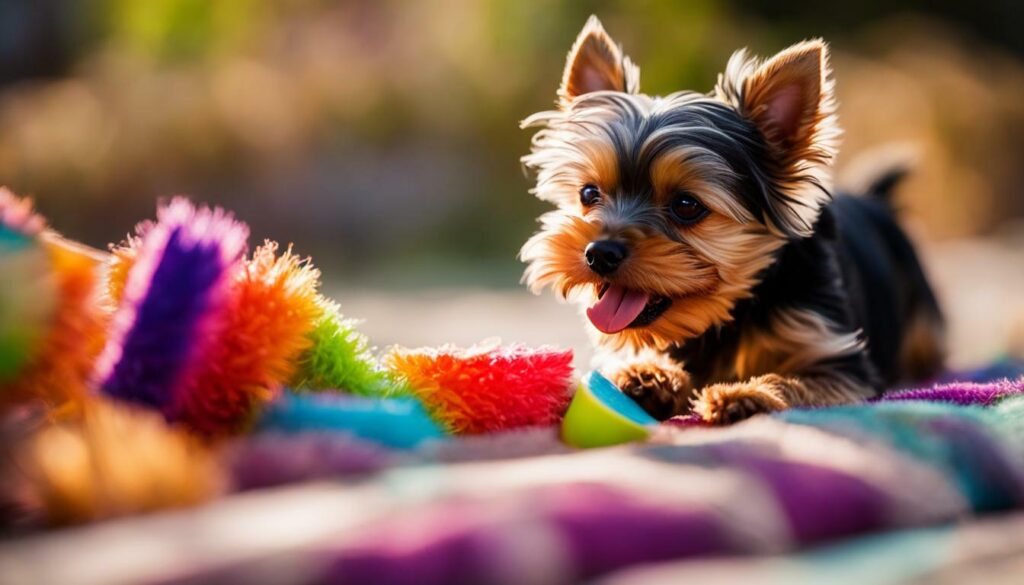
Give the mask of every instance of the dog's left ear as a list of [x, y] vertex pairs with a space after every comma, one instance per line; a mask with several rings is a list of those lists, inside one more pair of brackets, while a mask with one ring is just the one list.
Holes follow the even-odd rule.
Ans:
[[835, 114], [834, 90], [828, 60], [828, 46], [819, 39], [796, 44], [764, 62], [751, 58], [743, 51], [733, 54], [712, 95], [731, 105], [758, 128], [768, 144], [775, 164], [777, 183], [784, 195], [775, 205], [771, 220], [773, 226], [790, 235], [808, 235], [822, 205], [828, 200], [831, 183], [831, 167], [840, 131]]
[[824, 126], [834, 123], [834, 106], [833, 85], [828, 60], [828, 46], [822, 41], [817, 39], [800, 43], [782, 51], [762, 64], [749, 59], [742, 51], [733, 56], [716, 89], [719, 95], [727, 99], [744, 115], [754, 122], [768, 141], [783, 151], [804, 151], [815, 146], [814, 142], [822, 131], [832, 130]]
[[576, 96], [603, 90], [637, 93], [639, 84], [639, 70], [622, 52], [620, 48], [607, 33], [596, 16], [591, 16], [582, 29], [569, 53], [561, 84], [558, 90], [559, 103], [565, 108]]

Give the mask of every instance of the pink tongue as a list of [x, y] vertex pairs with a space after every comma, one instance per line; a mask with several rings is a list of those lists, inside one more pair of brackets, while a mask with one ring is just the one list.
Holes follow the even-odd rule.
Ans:
[[595, 327], [602, 332], [610, 334], [618, 332], [626, 328], [644, 309], [648, 300], [648, 295], [643, 292], [626, 289], [617, 285], [611, 285], [602, 297], [587, 309], [587, 315]]

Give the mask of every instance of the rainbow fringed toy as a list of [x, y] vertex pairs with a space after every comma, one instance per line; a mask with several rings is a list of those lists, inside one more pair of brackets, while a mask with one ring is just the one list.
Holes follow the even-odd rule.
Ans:
[[[223, 210], [198, 207], [179, 197], [160, 207], [155, 221], [145, 221], [108, 255], [87, 253], [49, 233], [28, 204], [5, 191], [0, 194], [0, 257], [12, 278], [0, 291], [3, 301], [0, 326], [0, 376], [6, 399], [53, 396], [62, 392], [84, 397], [89, 391], [160, 412], [167, 420], [210, 438], [241, 433], [289, 386], [295, 393], [342, 392], [374, 399], [408, 396], [420, 401], [437, 423], [451, 432], [476, 434], [520, 427], [553, 425], [560, 420], [572, 393], [572, 353], [548, 348], [494, 347], [392, 350], [378, 363], [366, 339], [338, 311], [337, 304], [319, 293], [320, 273], [308, 262], [268, 241], [247, 255], [248, 227]], [[105, 265], [105, 280], [97, 275]]]
[[[394, 448], [410, 448], [454, 434], [479, 434], [530, 427], [552, 427], [562, 419], [574, 388], [571, 352], [545, 348], [483, 346], [471, 348], [393, 349], [378, 360], [368, 340], [339, 312], [337, 304], [320, 293], [320, 273], [309, 262], [269, 241], [248, 252], [249, 228], [224, 210], [198, 207], [179, 197], [159, 207], [155, 221], [146, 221], [107, 254], [75, 244], [48, 229], [28, 202], [0, 189], [0, 268], [6, 277], [0, 285], [0, 416], [16, 405], [39, 404], [50, 422], [22, 448], [32, 492], [54, 522], [78, 521], [198, 501], [217, 492], [216, 471], [209, 471], [219, 442], [242, 433], [341, 433]], [[153, 499], [138, 490], [145, 486], [181, 493], [181, 497]], [[202, 479], [195, 490], [182, 490], [180, 480], [190, 475]], [[117, 437], [135, 441], [129, 450]]]
[[4, 275], [5, 284], [0, 290], [0, 384], [9, 383], [31, 358], [32, 348], [38, 346], [44, 336], [48, 320], [55, 311], [58, 303], [58, 292], [53, 279], [49, 278], [48, 259], [38, 236], [43, 228], [43, 220], [33, 213], [30, 202], [17, 200], [8, 190], [0, 190], [0, 270]]
[[352, 383], [363, 392], [377, 381], [367, 362], [363, 342], [336, 313], [336, 305], [319, 295], [319, 272], [289, 250], [279, 251], [276, 243], [266, 242], [245, 259], [244, 255], [248, 229], [221, 210], [198, 209], [179, 198], [160, 210], [156, 223], [140, 223], [136, 234], [114, 249], [108, 296], [118, 303], [112, 334], [97, 368], [100, 389], [110, 396], [156, 408], [168, 418], [209, 436], [243, 431], [259, 407], [275, 398], [287, 382], [294, 382], [298, 388], [316, 390], [337, 382]]
[[54, 414], [76, 410], [85, 396], [94, 361], [103, 343], [106, 321], [99, 294], [103, 254], [67, 240], [46, 228], [44, 220], [32, 211], [31, 201], [16, 198], [8, 189], [0, 188], [0, 271], [4, 276], [0, 288], [0, 409], [35, 400]]
[[109, 396], [157, 409], [172, 419], [180, 418], [186, 386], [206, 367], [206, 357], [225, 328], [227, 307], [231, 301], [230, 291], [235, 272], [240, 269], [248, 230], [225, 214], [205, 209], [196, 210], [184, 200], [176, 200], [159, 212], [157, 222], [140, 224], [135, 238], [131, 238], [126, 246], [131, 252], [116, 255], [124, 262], [131, 257], [131, 265], [116, 273], [125, 279], [123, 285], [108, 287], [117, 304], [109, 337], [96, 368], [96, 386]]
[[478, 347], [464, 350], [452, 347], [412, 350], [394, 349], [385, 359], [385, 364], [403, 380], [439, 421], [453, 432], [460, 434], [477, 434], [522, 427], [554, 425], [559, 421], [570, 400], [572, 385], [572, 352], [548, 348], [531, 349], [521, 346], [505, 347]]

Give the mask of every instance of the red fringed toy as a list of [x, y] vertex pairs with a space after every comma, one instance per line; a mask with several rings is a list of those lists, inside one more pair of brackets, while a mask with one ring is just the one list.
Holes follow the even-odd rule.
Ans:
[[523, 346], [460, 348], [448, 346], [436, 349], [394, 349], [385, 359], [385, 365], [404, 381], [437, 420], [457, 434], [477, 434], [515, 428], [556, 424], [564, 413], [571, 397], [572, 377], [572, 351], [549, 348], [528, 348]]

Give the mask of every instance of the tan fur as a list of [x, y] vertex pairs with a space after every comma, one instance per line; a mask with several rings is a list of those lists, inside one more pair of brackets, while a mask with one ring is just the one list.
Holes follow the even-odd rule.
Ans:
[[864, 342], [857, 333], [837, 333], [834, 326], [824, 317], [812, 311], [796, 309], [786, 309], [774, 314], [768, 329], [751, 332], [743, 337], [733, 365], [733, 376], [741, 379], [768, 373], [779, 373], [784, 374], [806, 372], [813, 369], [818, 364], [831, 358], [853, 355], [864, 349]]
[[[651, 169], [651, 179], [655, 187], [655, 195], [658, 202], [667, 207], [677, 192], [684, 191], [694, 194], [708, 208], [726, 216], [738, 223], [749, 223], [756, 219], [749, 212], [722, 184], [724, 178], [733, 176], [731, 168], [714, 153], [703, 148], [690, 147], [673, 149], [654, 160]], [[649, 137], [646, 143], [654, 143], [658, 138], [658, 132]]]
[[730, 422], [736, 417], [743, 418], [759, 412], [768, 412], [794, 406], [820, 406], [860, 400], [872, 394], [870, 388], [820, 366], [831, 359], [855, 354], [863, 349], [863, 340], [855, 333], [837, 333], [835, 327], [819, 314], [807, 310], [787, 309], [775, 314], [768, 328], [750, 333], [741, 338], [739, 349], [730, 363], [720, 364], [716, 377], [720, 382], [703, 389], [693, 409], [711, 422]]
[[545, 228], [526, 242], [521, 252], [521, 258], [529, 263], [524, 279], [536, 292], [550, 285], [564, 297], [570, 297], [576, 289], [587, 288], [590, 296], [584, 300], [592, 303], [603, 280], [587, 267], [582, 251], [588, 243], [599, 237], [612, 237], [628, 242], [631, 248], [631, 255], [614, 276], [613, 281], [627, 283], [632, 287], [671, 297], [705, 294], [715, 291], [719, 284], [715, 265], [696, 256], [689, 247], [657, 234], [649, 235], [626, 230], [609, 232], [601, 222], [564, 214], [556, 211], [543, 215], [541, 221]]
[[727, 424], [759, 413], [776, 411], [786, 409], [792, 404], [786, 398], [787, 389], [797, 387], [794, 381], [785, 379], [778, 375], [770, 374], [764, 376], [736, 383], [717, 384], [704, 388], [692, 405], [693, 411], [703, 419], [713, 424]]
[[578, 160], [562, 161], [557, 175], [546, 185], [545, 198], [558, 204], [564, 205], [581, 213], [586, 213], [579, 201], [579, 189], [586, 184], [593, 184], [606, 193], [618, 184], [618, 164], [612, 146], [601, 139], [595, 138], [586, 139], [577, 137], [574, 141], [573, 149], [579, 153]]
[[624, 238], [629, 244], [632, 253], [610, 281], [627, 283], [629, 287], [647, 291], [651, 293], [673, 297], [680, 297], [711, 293], [718, 287], [718, 280], [714, 265], [696, 255], [689, 247], [657, 234], [635, 239], [628, 236]]
[[912, 315], [911, 319], [904, 332], [900, 350], [900, 371], [905, 374], [905, 381], [925, 380], [930, 378], [942, 370], [945, 359], [944, 328], [940, 318], [935, 315], [919, 310]]
[[766, 374], [740, 382], [716, 384], [703, 389], [693, 404], [693, 411], [712, 424], [730, 424], [757, 414], [772, 412], [800, 406], [825, 406], [859, 401], [865, 397], [864, 388], [843, 376], [826, 374], [818, 376], [785, 376], [777, 374]]
[[[615, 188], [618, 182], [618, 164], [613, 146], [607, 142], [607, 138], [585, 130], [574, 132], [564, 131], [561, 127], [563, 116], [557, 112], [542, 112], [523, 121], [523, 127], [549, 126], [533, 136], [532, 143], [533, 152], [522, 159], [524, 165], [537, 171], [537, 185], [531, 192], [541, 199], [580, 213], [579, 190], [584, 184], [594, 184], [606, 192]], [[595, 122], [601, 122], [606, 112], [588, 110], [583, 118]]]
[[[870, 395], [871, 389], [819, 366], [830, 359], [854, 354], [862, 349], [863, 341], [855, 334], [837, 333], [833, 325], [820, 315], [807, 310], [789, 309], [775, 315], [767, 329], [749, 333], [741, 338], [739, 350], [730, 359], [714, 365], [713, 383], [699, 392], [693, 406], [693, 410], [712, 422], [731, 422], [759, 412], [768, 412], [795, 406], [818, 406], [856, 401]], [[627, 366], [612, 375], [614, 379], [628, 378], [634, 370], [632, 366]], [[662, 364], [671, 374], [678, 366]]]
[[[666, 347], [672, 343], [698, 335], [712, 327], [729, 321], [731, 312], [737, 302], [749, 296], [759, 273], [773, 262], [773, 254], [784, 242], [756, 223], [739, 223], [723, 214], [713, 214], [696, 226], [679, 229], [683, 244], [672, 242], [680, 252], [666, 257], [663, 262], [657, 262], [649, 255], [659, 251], [638, 245], [645, 253], [637, 271], [645, 278], [631, 279], [634, 273], [626, 269], [632, 264], [630, 260], [623, 266], [621, 281], [632, 287], [673, 297], [673, 304], [660, 318], [647, 327], [627, 329], [617, 334], [602, 336], [602, 342], [617, 347]], [[706, 276], [692, 268], [695, 262], [712, 270], [714, 276]], [[673, 283], [673, 287], [667, 289], [658, 285], [659, 281]]]
[[[660, 318], [648, 327], [628, 329], [613, 335], [601, 335], [601, 342], [615, 348], [652, 346], [663, 347], [676, 341], [697, 335], [717, 324], [727, 322], [734, 304], [749, 295], [758, 273], [771, 263], [773, 252], [784, 242], [769, 234], [758, 223], [740, 224], [723, 215], [713, 215], [685, 235], [685, 243], [679, 243], [659, 235], [647, 235], [619, 232], [612, 235], [630, 242], [632, 253], [611, 281], [672, 298], [674, 303]], [[592, 304], [604, 280], [588, 269], [582, 253], [587, 244], [606, 232], [600, 222], [556, 211], [541, 216], [542, 229], [525, 244], [520, 255], [529, 264], [523, 280], [536, 292], [549, 285], [561, 295], [584, 304]]]
[[519, 258], [528, 264], [522, 280], [537, 294], [548, 286], [564, 298], [578, 298], [589, 295], [591, 299], [602, 280], [586, 266], [582, 250], [600, 234], [600, 225], [580, 216], [559, 211], [552, 211], [540, 216], [541, 230], [530, 238], [521, 249]]

